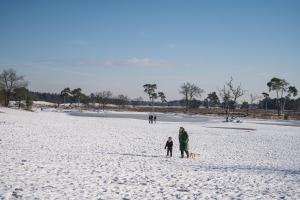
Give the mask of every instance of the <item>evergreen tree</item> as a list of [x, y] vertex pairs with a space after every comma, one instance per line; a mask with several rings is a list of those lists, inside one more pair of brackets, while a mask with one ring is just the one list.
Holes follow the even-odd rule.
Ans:
[[144, 92], [148, 94], [151, 104], [152, 108], [152, 112], [154, 112], [154, 100], [157, 99], [158, 96], [156, 92], [157, 86], [156, 84], [145, 84], [144, 86], [143, 84], [144, 90]]
[[71, 95], [71, 91], [69, 87], [66, 88], [65, 88], [61, 91], [60, 95], [63, 100], [63, 103], [66, 103], [66, 98], [70, 96]]
[[207, 107], [219, 105], [220, 103], [219, 99], [216, 93], [217, 92], [211, 92], [213, 93], [209, 93], [206, 99], [207, 103]]
[[268, 87], [270, 92], [273, 91], [276, 93], [276, 101], [278, 116], [282, 114], [283, 114], [285, 106], [286, 99], [291, 97], [292, 96], [296, 96], [298, 91], [297, 90], [294, 86], [290, 86], [290, 84], [284, 79], [282, 79], [275, 77], [271, 79], [267, 84]]

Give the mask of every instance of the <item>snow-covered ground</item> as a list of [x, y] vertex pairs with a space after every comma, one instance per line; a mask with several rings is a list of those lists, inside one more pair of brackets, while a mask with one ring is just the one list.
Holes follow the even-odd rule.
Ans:
[[[300, 127], [260, 124], [249, 121], [242, 123], [223, 123], [218, 119], [199, 122], [161, 122], [151, 125], [145, 120], [125, 118], [113, 118], [72, 116], [66, 113], [52, 112], [30, 112], [0, 108], [0, 130], [0, 199], [12, 199], [16, 198], [27, 199], [292, 199], [300, 199]], [[184, 126], [189, 134], [190, 138], [190, 151], [201, 155], [193, 159], [179, 159], [178, 140], [178, 126]], [[174, 140], [173, 159], [165, 156], [164, 144], [170, 135]]]

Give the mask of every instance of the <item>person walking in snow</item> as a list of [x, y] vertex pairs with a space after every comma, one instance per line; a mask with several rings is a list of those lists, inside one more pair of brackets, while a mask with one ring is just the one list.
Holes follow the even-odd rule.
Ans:
[[149, 115], [149, 124], [153, 123], [153, 116], [151, 115]]
[[172, 137], [169, 137], [166, 143], [165, 148], [166, 150], [167, 148], [167, 155], [168, 157], [170, 153], [170, 157], [172, 157], [172, 152], [173, 144]]
[[155, 116], [151, 115], [151, 124], [153, 124], [154, 117]]
[[189, 157], [188, 147], [189, 137], [187, 133], [183, 127], [180, 127], [179, 130], [179, 142], [180, 146], [181, 158], [185, 157], [184, 156], [184, 151], [186, 154], [188, 159]]
[[157, 119], [156, 115], [154, 115], [154, 122], [156, 125], [156, 119]]

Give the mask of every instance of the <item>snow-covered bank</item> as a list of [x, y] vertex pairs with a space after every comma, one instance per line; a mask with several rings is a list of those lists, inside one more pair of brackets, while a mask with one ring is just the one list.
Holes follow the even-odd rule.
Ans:
[[[30, 112], [5, 109], [1, 109], [6, 113], [0, 113], [0, 198], [9, 199], [20, 196], [24, 199], [123, 199], [202, 199], [206, 197], [222, 199], [278, 199], [282, 198], [291, 199], [300, 199], [300, 127], [294, 127], [248, 123], [230, 123], [225, 126], [240, 129], [226, 129], [210, 127], [224, 127], [224, 123], [209, 120], [201, 123], [165, 122], [159, 122], [154, 125], [150, 125], [144, 120], [124, 118], [111, 118], [70, 116], [64, 113], [48, 112]], [[177, 135], [179, 126], [184, 126], [190, 135], [190, 151], [201, 154], [195, 160], [179, 159]], [[166, 158], [163, 147], [168, 136], [173, 136], [175, 145], [173, 158]]]
[[[217, 117], [213, 116], [196, 114], [197, 115], [192, 115], [181, 113], [162, 113], [156, 112], [157, 120], [164, 122], [193, 122], [201, 123], [206, 122], [204, 123], [211, 122], [209, 123], [216, 122], [220, 122], [224, 121], [224, 117], [219, 116]], [[148, 120], [149, 113], [145, 112], [119, 112], [115, 111], [93, 112], [89, 111], [79, 112], [70, 110], [72, 111], [69, 111], [70, 115], [76, 116], [93, 117], [119, 118], [128, 118], [135, 119]], [[300, 120], [272, 120], [248, 118], [240, 118], [234, 122], [241, 122], [261, 124], [270, 125], [293, 126], [300, 127]], [[229, 125], [232, 123], [228, 123]]]
[[[121, 112], [109, 111], [107, 112], [70, 112], [69, 114], [74, 116], [93, 117], [118, 118], [128, 118], [133, 119], [148, 120], [149, 113], [145, 112]], [[206, 122], [210, 121], [211, 122], [217, 119], [219, 119], [218, 121], [224, 120], [222, 119], [224, 118], [215, 118], [213, 117], [201, 115], [189, 115], [185, 114], [169, 113], [155, 113], [156, 116], [158, 121], [167, 122]]]

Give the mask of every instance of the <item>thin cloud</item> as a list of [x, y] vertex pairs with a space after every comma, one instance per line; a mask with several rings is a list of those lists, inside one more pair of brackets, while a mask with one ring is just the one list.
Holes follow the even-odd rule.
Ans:
[[34, 61], [33, 64], [35, 65], [60, 66], [81, 67], [107, 67], [109, 66], [120, 67], [124, 66], [129, 67], [159, 67], [170, 66], [174, 66], [177, 64], [166, 60], [157, 59], [143, 58], [131, 57], [133, 58], [119, 59], [83, 59], [65, 60], [61, 59], [43, 60]]
[[125, 65], [142, 66], [164, 66], [169, 65], [167, 66], [171, 65], [171, 62], [164, 60], [158, 60], [147, 58], [140, 58], [132, 57], [134, 58], [124, 59], [126, 60], [121, 60], [121, 62], [120, 63]]
[[32, 63], [23, 64], [23, 66], [28, 67], [33, 67], [33, 68], [46, 70], [53, 71], [61, 73], [71, 74], [73, 75], [77, 75], [89, 77], [93, 77], [96, 76], [92, 73], [77, 71], [69, 66], [59, 65], [58, 62], [54, 62], [49, 60], [39, 60], [41, 61], [30, 62]]

